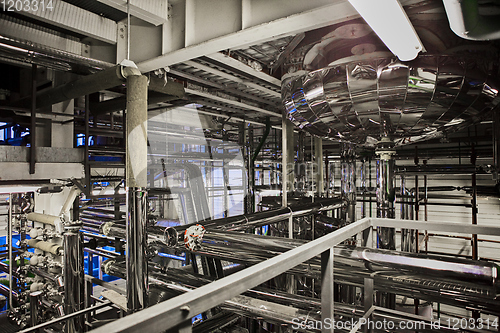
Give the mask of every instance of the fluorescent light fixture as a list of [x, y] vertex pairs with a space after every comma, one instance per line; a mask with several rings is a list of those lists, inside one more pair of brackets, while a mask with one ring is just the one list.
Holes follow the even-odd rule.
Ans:
[[359, 13], [373, 30], [390, 50], [394, 54], [402, 61], [409, 61], [415, 59], [419, 52], [423, 50], [423, 46], [413, 26], [409, 20], [404, 10], [398, 0], [348, 0], [351, 4]]

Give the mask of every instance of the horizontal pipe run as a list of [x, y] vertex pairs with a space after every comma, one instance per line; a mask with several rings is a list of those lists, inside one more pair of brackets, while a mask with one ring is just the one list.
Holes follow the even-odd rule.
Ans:
[[28, 245], [37, 249], [59, 256], [63, 255], [63, 251], [61, 246], [57, 244], [49, 242], [39, 240], [35, 239], [30, 239], [26, 241]]
[[87, 248], [85, 246], [84, 251], [85, 252], [102, 257], [109, 258], [115, 258], [119, 255], [114, 255], [110, 253], [101, 251], [100, 250]]
[[36, 213], [32, 212], [27, 214], [27, 219], [31, 221], [47, 224], [54, 226], [58, 223], [62, 223], [62, 222], [59, 216], [49, 215], [40, 213]]

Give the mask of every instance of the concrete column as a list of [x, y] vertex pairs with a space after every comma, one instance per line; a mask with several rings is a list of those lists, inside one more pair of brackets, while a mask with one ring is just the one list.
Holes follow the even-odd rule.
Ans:
[[148, 298], [147, 243], [146, 223], [147, 219], [147, 205], [146, 201], [147, 193], [146, 189], [147, 185], [147, 101], [148, 81], [146, 76], [133, 76], [127, 77], [127, 100], [126, 131], [127, 135], [126, 144], [126, 181], [127, 213], [126, 221], [127, 237], [127, 280], [126, 284], [127, 294], [127, 306], [129, 311], [133, 312], [147, 307]]
[[[73, 148], [74, 126], [73, 122], [69, 122], [65, 124], [52, 121], [51, 140], [51, 146], [56, 147]], [[55, 112], [68, 114], [68, 117], [62, 116], [56, 116], [56, 120], [64, 121], [73, 119], [74, 111], [74, 100], [72, 99], [70, 100], [52, 105], [52, 111]]]
[[324, 179], [323, 156], [323, 151], [322, 138], [318, 137], [314, 137], [314, 151], [315, 161], [317, 166], [316, 179], [316, 189], [317, 195], [321, 197], [323, 195], [324, 189]]
[[294, 134], [293, 130], [294, 126], [293, 123], [288, 120], [284, 114], [282, 120], [282, 205], [287, 207], [287, 193], [294, 191], [294, 179], [295, 181], [294, 172]]

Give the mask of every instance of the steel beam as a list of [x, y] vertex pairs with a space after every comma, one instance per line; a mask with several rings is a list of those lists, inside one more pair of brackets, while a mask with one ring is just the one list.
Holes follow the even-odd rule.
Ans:
[[[117, 38], [117, 26], [116, 22], [70, 4], [61, 0], [51, 0], [53, 9], [39, 5], [37, 10], [24, 11], [19, 11], [20, 14], [65, 29], [111, 44], [116, 44]], [[46, 1], [47, 5], [50, 2]]]
[[280, 113], [267, 110], [237, 101], [228, 99], [214, 95], [209, 93], [196, 90], [187, 88], [185, 90], [186, 93], [206, 98], [235, 106], [239, 108], [255, 111], [271, 116], [280, 117]]
[[[335, 1], [335, 3], [318, 7], [304, 11], [300, 11], [285, 17], [276, 18], [271, 21], [259, 24], [246, 29], [239, 29], [214, 38], [213, 37], [206, 40], [198, 40], [195, 44], [177, 49], [154, 58], [139, 63], [138, 66], [142, 72], [147, 72], [199, 57], [207, 54], [211, 54], [228, 49], [237, 49], [284, 37], [338, 23], [359, 17], [359, 15], [353, 7], [346, 1]], [[221, 13], [210, 18], [215, 26], [217, 21], [221, 19], [221, 15], [226, 15], [223, 20], [227, 20], [227, 13]], [[205, 26], [212, 26], [208, 24]]]
[[229, 56], [223, 54], [219, 52], [211, 54], [205, 56], [206, 57], [226, 65], [233, 68], [237, 70], [258, 78], [269, 83], [279, 87], [281, 86], [281, 81], [278, 79], [262, 71], [258, 71], [247, 65]]
[[45, 28], [42, 30], [35, 28], [34, 26], [23, 24], [24, 22], [21, 20], [0, 15], [0, 31], [7, 36], [15, 39], [19, 39], [27, 41], [35, 41], [39, 44], [52, 48], [76, 54], [81, 55], [86, 45], [80, 42], [77, 38], [65, 36], [57, 31]]
[[[147, 22], [157, 26], [166, 22], [167, 21], [168, 5], [166, 1], [158, 0], [130, 0], [130, 14]], [[96, 0], [109, 6], [126, 13], [127, 11], [127, 0]]]

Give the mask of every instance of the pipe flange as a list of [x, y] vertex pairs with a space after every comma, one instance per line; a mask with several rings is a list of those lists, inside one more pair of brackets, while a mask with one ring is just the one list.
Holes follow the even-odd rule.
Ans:
[[384, 160], [388, 160], [392, 159], [395, 154], [396, 154], [394, 142], [390, 139], [388, 137], [384, 137], [377, 143], [377, 147], [374, 154], [378, 155], [379, 159]]
[[184, 243], [187, 249], [191, 251], [197, 251], [201, 249], [202, 247], [202, 242], [203, 236], [206, 230], [205, 229], [202, 225], [198, 224], [192, 226], [185, 230], [184, 237]]

